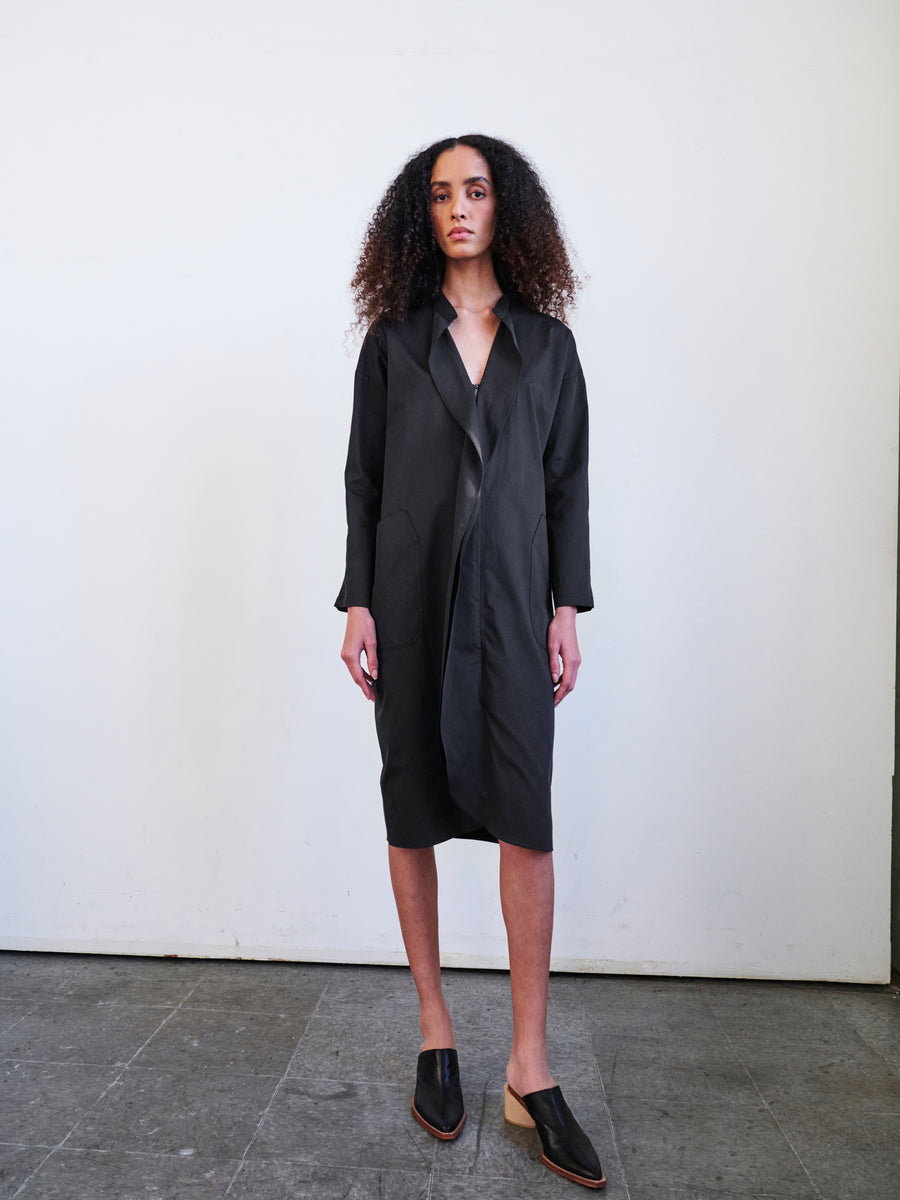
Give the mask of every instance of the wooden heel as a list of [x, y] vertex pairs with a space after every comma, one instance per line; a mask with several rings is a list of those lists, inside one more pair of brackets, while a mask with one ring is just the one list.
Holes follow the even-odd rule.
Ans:
[[511, 1088], [507, 1083], [504, 1090], [505, 1108], [505, 1118], [507, 1122], [525, 1128], [535, 1128], [535, 1122], [528, 1112], [519, 1096]]

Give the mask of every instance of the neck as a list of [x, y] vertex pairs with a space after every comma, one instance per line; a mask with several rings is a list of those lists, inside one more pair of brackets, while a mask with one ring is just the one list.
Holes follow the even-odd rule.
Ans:
[[502, 294], [489, 255], [483, 258], [468, 260], [446, 260], [442, 291], [456, 310], [479, 311], [493, 308]]

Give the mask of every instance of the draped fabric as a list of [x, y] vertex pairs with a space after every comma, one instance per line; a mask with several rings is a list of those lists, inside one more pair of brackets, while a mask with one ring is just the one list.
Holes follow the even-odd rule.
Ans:
[[375, 716], [383, 763], [381, 781], [388, 841], [397, 846], [421, 847], [456, 836], [495, 839], [538, 850], [552, 849], [551, 785], [554, 712], [546, 642], [553, 606], [574, 605], [581, 612], [592, 607], [588, 546], [587, 409], [583, 378], [572, 335], [565, 326], [504, 295], [493, 310], [500, 321], [477, 397], [448, 330], [456, 311], [441, 293], [430, 306], [370, 331], [359, 354], [346, 473], [348, 528], [346, 574], [335, 605], [369, 607], [376, 623], [379, 665]]

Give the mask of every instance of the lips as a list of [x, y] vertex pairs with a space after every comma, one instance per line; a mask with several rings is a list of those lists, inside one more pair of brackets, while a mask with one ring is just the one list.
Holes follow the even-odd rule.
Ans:
[[472, 231], [462, 227], [456, 227], [450, 231], [449, 237], [453, 240], [462, 240], [469, 236], [473, 236]]

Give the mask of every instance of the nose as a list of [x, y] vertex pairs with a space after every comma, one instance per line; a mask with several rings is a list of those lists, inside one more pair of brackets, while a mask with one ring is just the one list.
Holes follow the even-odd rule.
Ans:
[[453, 199], [451, 205], [451, 219], [460, 220], [464, 217], [465, 201], [464, 193], [458, 193]]

